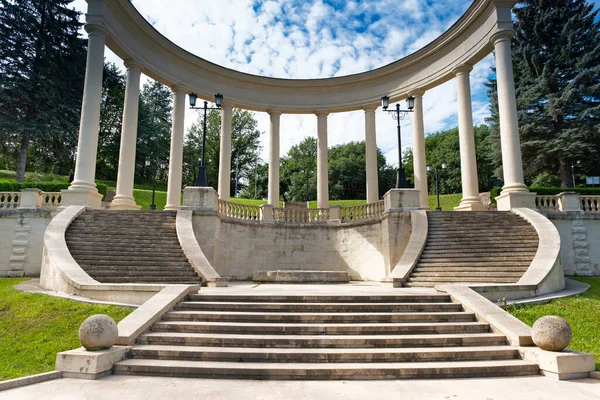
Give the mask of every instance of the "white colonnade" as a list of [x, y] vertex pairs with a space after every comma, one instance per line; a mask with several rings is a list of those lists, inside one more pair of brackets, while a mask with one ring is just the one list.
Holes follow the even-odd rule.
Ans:
[[126, 61], [127, 79], [116, 195], [111, 208], [137, 209], [133, 195], [140, 73], [144, 72], [170, 86], [174, 94], [173, 119], [166, 209], [179, 209], [181, 198], [185, 100], [186, 93], [224, 93], [227, 101], [223, 103], [218, 192], [221, 199], [228, 200], [230, 196], [232, 110], [234, 106], [268, 112], [270, 116], [270, 136], [268, 200], [274, 207], [279, 205], [280, 117], [282, 113], [317, 113], [318, 154], [317, 159], [317, 202], [319, 207], [328, 208], [327, 116], [331, 113], [363, 109], [365, 117], [367, 200], [370, 204], [378, 200], [376, 113], [380, 98], [386, 94], [395, 102], [412, 95], [416, 98], [413, 119], [413, 143], [415, 186], [420, 192], [420, 206], [427, 209], [427, 179], [424, 140], [423, 88], [429, 89], [455, 77], [457, 86], [463, 198], [458, 209], [467, 210], [482, 209], [479, 199], [469, 75], [472, 66], [495, 49], [502, 158], [505, 184], [498, 200], [498, 208], [503, 210], [518, 207], [533, 207], [533, 196], [524, 184], [511, 53], [512, 23], [510, 10], [514, 2], [500, 2], [493, 0], [475, 0], [461, 19], [438, 40], [411, 56], [379, 69], [345, 77], [315, 80], [291, 80], [260, 77], [226, 69], [193, 56], [163, 38], [157, 31], [142, 29], [148, 24], [129, 2], [88, 1], [89, 10], [87, 14], [88, 50], [75, 174], [70, 188], [63, 192], [63, 204], [100, 207], [101, 196], [96, 190], [95, 177], [105, 44]]

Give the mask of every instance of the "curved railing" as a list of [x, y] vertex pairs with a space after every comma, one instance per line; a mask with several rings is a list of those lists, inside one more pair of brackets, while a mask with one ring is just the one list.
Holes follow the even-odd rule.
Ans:
[[273, 208], [273, 221], [300, 223], [326, 223], [330, 218], [330, 208], [308, 208], [304, 209], [300, 208]]
[[218, 210], [219, 214], [227, 217], [239, 219], [244, 220], [260, 220], [260, 207], [229, 202], [229, 201], [222, 200], [218, 199]]
[[0, 209], [15, 209], [19, 207], [20, 197], [20, 192], [0, 192]]
[[379, 218], [383, 216], [385, 210], [384, 201], [379, 201], [379, 202], [355, 206], [342, 207], [340, 211], [340, 216], [342, 223], [375, 218]]
[[586, 213], [592, 214], [596, 214], [600, 213], [600, 196], [580, 196], [581, 206], [582, 210]]

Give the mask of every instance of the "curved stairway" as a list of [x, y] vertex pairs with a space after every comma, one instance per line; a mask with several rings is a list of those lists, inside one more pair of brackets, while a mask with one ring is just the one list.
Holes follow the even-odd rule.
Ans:
[[474, 211], [462, 212], [427, 212], [428, 222], [428, 234], [425, 246], [416, 266], [411, 273], [407, 281], [407, 286], [420, 287], [430, 287], [440, 284], [471, 283], [516, 283], [526, 271], [534, 258], [538, 247], [538, 236], [536, 230], [524, 219], [513, 213], [496, 211], [484, 212]]
[[474, 314], [464, 310], [461, 304], [451, 302], [450, 296], [441, 294], [363, 295], [338, 296], [201, 294], [189, 296], [139, 339], [130, 352], [130, 358], [115, 364], [114, 372], [119, 374], [216, 378], [277, 379], [366, 379], [445, 378], [528, 375], [540, 373], [537, 365], [520, 359], [517, 349], [508, 345], [505, 335], [493, 333], [487, 323], [477, 320]]
[[200, 283], [200, 278], [190, 264], [181, 247], [176, 233], [176, 211], [128, 211], [86, 210], [75, 219], [66, 231], [66, 243], [74, 259], [89, 276], [102, 283]]

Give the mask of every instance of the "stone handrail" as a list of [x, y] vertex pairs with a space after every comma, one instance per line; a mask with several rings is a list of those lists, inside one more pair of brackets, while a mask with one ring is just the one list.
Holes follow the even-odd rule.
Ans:
[[217, 205], [219, 214], [232, 218], [244, 220], [260, 220], [260, 207], [254, 206], [235, 203], [219, 199]]
[[309, 208], [305, 209], [289, 208], [273, 208], [273, 221], [302, 223], [325, 223], [329, 220], [330, 214], [330, 208]]
[[340, 213], [341, 221], [342, 223], [354, 221], [374, 218], [378, 218], [383, 216], [385, 210], [384, 201], [381, 201], [362, 205], [345, 207], [341, 207]]
[[584, 213], [595, 214], [599, 214], [600, 212], [600, 196], [580, 196], [580, 200], [582, 209]]
[[0, 192], [0, 209], [15, 209], [19, 207], [20, 200], [21, 196], [20, 192]]
[[43, 208], [57, 208], [61, 206], [62, 196], [61, 197], [61, 192], [41, 192], [40, 194], [42, 199], [41, 206]]
[[557, 195], [537, 195], [535, 198], [535, 204], [538, 209], [542, 212], [547, 211], [559, 211], [559, 203]]

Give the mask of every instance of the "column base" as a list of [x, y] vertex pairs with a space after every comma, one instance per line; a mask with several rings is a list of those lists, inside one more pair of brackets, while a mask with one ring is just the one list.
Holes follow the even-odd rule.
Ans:
[[141, 206], [137, 205], [133, 197], [121, 196], [117, 195], [109, 205], [108, 208], [115, 210], [140, 210]]
[[478, 200], [474, 201], [460, 201], [462, 202], [458, 206], [453, 209], [456, 211], [488, 211], [489, 207], [485, 205], [484, 205], [481, 201]]
[[498, 211], [509, 211], [514, 208], [527, 208], [531, 209], [536, 210], [535, 201], [536, 193], [522, 191], [508, 192], [502, 191], [500, 195], [496, 199], [497, 207]]
[[103, 195], [98, 193], [97, 189], [77, 188], [69, 188], [69, 189], [61, 191], [61, 207], [65, 207], [73, 205], [81, 206], [85, 206], [91, 208], [100, 209]]

